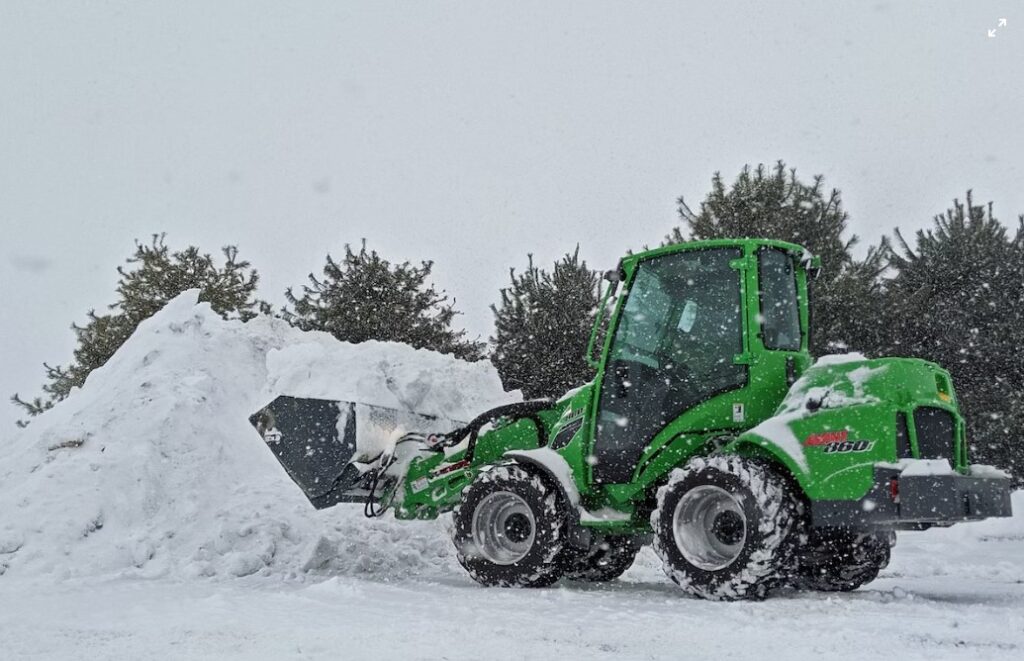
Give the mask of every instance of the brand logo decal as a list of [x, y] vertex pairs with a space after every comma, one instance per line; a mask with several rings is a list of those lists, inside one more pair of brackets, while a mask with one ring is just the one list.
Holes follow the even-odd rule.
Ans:
[[435, 477], [449, 473], [470, 466], [470, 460], [462, 460], [453, 463], [441, 466], [430, 473], [431, 477]]
[[848, 430], [824, 432], [810, 435], [805, 439], [804, 446], [820, 446], [824, 453], [844, 453], [869, 451], [874, 445], [874, 441], [862, 440], [850, 440]]

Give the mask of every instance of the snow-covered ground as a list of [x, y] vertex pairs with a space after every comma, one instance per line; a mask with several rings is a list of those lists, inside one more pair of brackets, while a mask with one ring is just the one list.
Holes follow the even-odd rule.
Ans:
[[[412, 569], [391, 572], [375, 561], [349, 562], [313, 575], [184, 580], [121, 578], [60, 581], [0, 580], [0, 654], [3, 658], [162, 659], [656, 659], [833, 659], [1020, 659], [1024, 650], [1024, 525], [978, 523], [947, 530], [901, 534], [891, 565], [876, 582], [849, 595], [791, 594], [758, 603], [710, 603], [686, 598], [664, 578], [649, 549], [621, 580], [602, 586], [568, 583], [541, 590], [484, 589], [471, 582], [449, 554], [443, 523], [365, 522], [356, 506], [332, 510], [334, 525], [364, 539], [366, 529], [374, 530], [380, 555], [395, 559], [413, 548], [437, 551], [433, 562], [414, 561]], [[1024, 500], [1018, 492], [1014, 505], [1024, 511]], [[387, 545], [392, 533], [400, 542]]]
[[1017, 517], [900, 536], [893, 562], [878, 581], [851, 594], [785, 594], [761, 603], [710, 603], [686, 598], [665, 579], [649, 549], [621, 580], [602, 586], [565, 582], [543, 590], [483, 589], [472, 582], [456, 563], [447, 534], [448, 520], [412, 523], [364, 519], [357, 505], [314, 512], [245, 419], [280, 391], [408, 407], [456, 419], [510, 399], [490, 367], [389, 344], [346, 345], [321, 334], [302, 334], [277, 321], [224, 322], [186, 293], [140, 327], [118, 354], [71, 397], [22, 432], [3, 438], [0, 456], [0, 659], [305, 659], [445, 659], [876, 658], [1020, 658], [1024, 653], [1024, 492], [1015, 494]]

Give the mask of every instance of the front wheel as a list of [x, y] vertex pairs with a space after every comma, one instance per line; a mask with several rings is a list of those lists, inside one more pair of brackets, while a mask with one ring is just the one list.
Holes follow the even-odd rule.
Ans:
[[637, 538], [626, 536], [608, 536], [597, 539], [585, 552], [574, 558], [565, 574], [566, 579], [593, 582], [605, 582], [615, 580], [632, 566], [642, 545]]
[[840, 528], [823, 528], [810, 531], [806, 545], [799, 552], [799, 569], [794, 579], [794, 586], [800, 589], [824, 591], [852, 591], [874, 580], [888, 564], [891, 552], [889, 539], [885, 535], [856, 532]]
[[690, 594], [710, 600], [732, 600], [762, 598], [789, 575], [799, 534], [800, 504], [785, 480], [766, 464], [735, 456], [712, 456], [693, 459], [684, 468], [674, 471], [668, 483], [658, 491], [656, 508], [651, 518], [654, 535], [654, 547], [669, 578]]
[[514, 463], [506, 463], [483, 470], [465, 490], [453, 516], [453, 539], [459, 562], [478, 583], [488, 586], [542, 587], [552, 584], [561, 577], [566, 535], [565, 507], [558, 492], [541, 477]]

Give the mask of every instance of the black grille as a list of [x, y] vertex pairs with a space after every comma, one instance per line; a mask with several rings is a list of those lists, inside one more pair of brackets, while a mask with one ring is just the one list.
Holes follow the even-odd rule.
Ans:
[[581, 427], [583, 422], [582, 416], [576, 420], [569, 423], [560, 430], [549, 443], [549, 448], [558, 449], [565, 447], [570, 441]]
[[951, 463], [955, 460], [953, 453], [955, 429], [953, 417], [949, 412], [942, 409], [927, 407], [915, 409], [913, 416], [917, 439], [918, 451], [918, 457], [922, 459], [948, 459]]

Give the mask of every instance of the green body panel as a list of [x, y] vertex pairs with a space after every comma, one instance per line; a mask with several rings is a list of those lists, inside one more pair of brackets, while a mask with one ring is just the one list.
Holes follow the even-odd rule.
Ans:
[[[457, 447], [448, 453], [434, 453], [424, 457], [414, 458], [410, 463], [402, 487], [403, 493], [395, 500], [395, 516], [400, 519], [433, 518], [442, 512], [450, 510], [458, 503], [462, 491], [472, 480], [482, 467], [501, 461], [508, 451], [536, 449], [540, 440], [532, 420], [519, 420], [496, 426], [479, 437], [473, 462], [464, 466], [465, 450]], [[539, 415], [549, 430], [556, 424], [562, 407], [555, 406]]]
[[[730, 452], [766, 456], [785, 466], [811, 500], [850, 500], [864, 497], [873, 484], [875, 464], [898, 462], [897, 433], [898, 414], [902, 413], [907, 421], [906, 432], [913, 457], [921, 457], [915, 426], [911, 423], [915, 410], [923, 406], [950, 412], [955, 426], [954, 445], [949, 464], [962, 473], [968, 468], [963, 419], [958, 411], [949, 373], [936, 364], [921, 360], [904, 358], [882, 358], [815, 366], [806, 372], [794, 385], [771, 420], [746, 432], [722, 450]], [[863, 450], [846, 452], [829, 451], [830, 444], [858, 444]], [[808, 408], [808, 401], [817, 407], [813, 411]]]
[[[851, 500], [863, 497], [872, 484], [874, 464], [897, 460], [897, 413], [902, 412], [911, 420], [916, 407], [927, 406], [949, 410], [956, 423], [955, 467], [963, 471], [967, 462], [962, 422], [948, 372], [922, 360], [894, 358], [815, 365], [809, 353], [808, 272], [819, 264], [798, 245], [775, 241], [744, 239], [677, 244], [629, 256], [620, 261], [617, 279], [623, 283], [597, 358], [595, 381], [562, 398], [541, 414], [549, 445], [564, 460], [580, 502], [580, 525], [612, 533], [635, 534], [649, 532], [648, 516], [655, 490], [676, 469], [693, 457], [715, 451], [764, 457], [786, 468], [810, 500]], [[738, 250], [739, 257], [727, 264], [738, 273], [741, 343], [731, 362], [746, 369], [742, 384], [712, 393], [664, 423], [642, 449], [630, 479], [609, 483], [596, 480], [595, 465], [602, 407], [602, 389], [629, 294], [644, 263], [688, 251], [706, 251], [722, 248]], [[537, 449], [540, 440], [532, 422], [523, 420], [497, 424], [480, 435], [472, 462], [464, 463], [464, 449], [413, 459], [395, 500], [397, 518], [431, 518], [458, 505], [461, 493], [483, 467], [503, 460], [507, 452]], [[760, 261], [764, 250], [780, 251], [792, 258], [799, 323], [799, 344], [780, 351], [765, 345], [763, 306], [774, 304], [762, 299]], [[858, 451], [827, 450], [823, 440], [843, 437]], [[914, 424], [908, 424], [909, 441], [917, 457]], [[808, 399], [823, 398], [823, 405], [812, 411], [807, 408]], [[571, 437], [561, 431], [577, 426]]]

